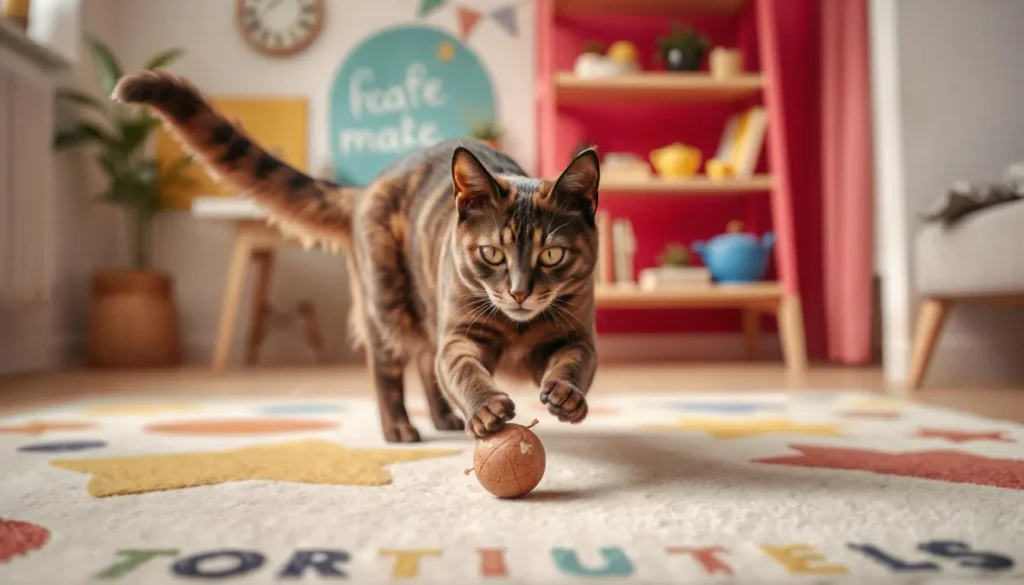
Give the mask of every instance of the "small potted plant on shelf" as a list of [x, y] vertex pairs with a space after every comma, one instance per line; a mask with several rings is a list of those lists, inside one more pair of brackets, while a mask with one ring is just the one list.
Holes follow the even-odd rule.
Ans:
[[688, 248], [678, 242], [673, 242], [666, 245], [657, 258], [659, 266], [645, 269], [640, 273], [639, 284], [642, 289], [650, 290], [663, 285], [698, 285], [709, 284], [711, 280], [710, 272], [705, 268], [692, 265], [692, 257]]
[[501, 149], [501, 142], [502, 132], [496, 120], [488, 117], [481, 120], [473, 124], [471, 128], [471, 133], [472, 137], [486, 143], [495, 149]]
[[709, 42], [707, 38], [696, 33], [692, 26], [683, 27], [677, 23], [673, 23], [670, 28], [670, 33], [657, 37], [657, 43], [660, 59], [669, 71], [686, 72], [699, 70], [709, 46]]
[[[55, 149], [65, 149], [87, 145], [93, 146], [96, 159], [106, 178], [105, 190], [98, 195], [98, 201], [118, 206], [125, 211], [131, 227], [131, 266], [126, 268], [101, 268], [94, 270], [91, 280], [88, 353], [91, 365], [99, 367], [167, 367], [181, 364], [180, 334], [172, 276], [151, 266], [152, 225], [167, 190], [187, 179], [182, 175], [192, 160], [185, 156], [162, 166], [146, 153], [147, 142], [161, 122], [145, 109], [123, 106], [108, 99], [72, 89], [63, 89], [58, 93], [61, 100], [79, 107], [82, 114], [70, 126], [60, 129], [55, 138]], [[122, 74], [122, 66], [106, 44], [96, 39], [88, 39], [104, 95], [110, 95]], [[181, 49], [171, 49], [153, 56], [143, 67], [150, 70], [162, 68], [183, 55]]]

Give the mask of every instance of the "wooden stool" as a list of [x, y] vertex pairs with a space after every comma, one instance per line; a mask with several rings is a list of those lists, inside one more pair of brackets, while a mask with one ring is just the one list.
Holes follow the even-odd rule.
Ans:
[[212, 369], [220, 371], [228, 367], [236, 327], [250, 265], [255, 269], [255, 279], [250, 308], [250, 322], [246, 337], [246, 364], [251, 365], [256, 362], [259, 344], [266, 331], [268, 311], [264, 310], [268, 303], [270, 284], [278, 248], [296, 246], [295, 242], [286, 239], [262, 221], [242, 219], [236, 221], [233, 248], [230, 259], [222, 301], [220, 321], [212, 359]]

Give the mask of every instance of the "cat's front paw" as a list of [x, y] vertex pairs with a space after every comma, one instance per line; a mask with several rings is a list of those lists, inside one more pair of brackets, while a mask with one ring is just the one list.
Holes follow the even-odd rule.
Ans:
[[514, 418], [515, 414], [515, 405], [506, 393], [494, 392], [486, 397], [481, 405], [474, 411], [467, 428], [471, 435], [478, 439], [484, 438], [502, 429], [506, 422]]
[[540, 395], [541, 402], [547, 406], [550, 413], [558, 417], [559, 421], [575, 424], [583, 421], [588, 413], [588, 407], [584, 393], [571, 384], [563, 381], [551, 380], [543, 384]]

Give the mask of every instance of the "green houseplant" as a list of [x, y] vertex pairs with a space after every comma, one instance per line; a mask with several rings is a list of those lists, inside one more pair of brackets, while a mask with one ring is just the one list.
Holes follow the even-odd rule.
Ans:
[[640, 287], [645, 290], [652, 290], [660, 286], [685, 285], [706, 285], [710, 283], [710, 274], [706, 268], [694, 265], [692, 252], [687, 247], [677, 242], [672, 242], [665, 245], [656, 258], [657, 266], [646, 268], [640, 271], [639, 278]]
[[502, 132], [496, 120], [492, 118], [488, 117], [480, 120], [472, 124], [471, 129], [471, 133], [472, 137], [488, 144], [493, 148], [498, 149], [500, 148]]
[[662, 251], [658, 256], [657, 261], [659, 265], [664, 266], [685, 267], [690, 265], [691, 259], [691, 255], [688, 248], [677, 242], [673, 242], [666, 245]]
[[677, 23], [672, 23], [668, 34], [660, 36], [656, 40], [661, 60], [669, 71], [695, 71], [700, 69], [704, 57], [709, 48], [709, 42], [707, 38], [696, 33], [692, 26], [683, 27]]
[[[77, 117], [71, 124], [59, 130], [54, 139], [54, 147], [59, 150], [88, 147], [104, 174], [104, 187], [97, 200], [118, 206], [127, 214], [131, 228], [131, 267], [127, 269], [96, 269], [92, 275], [89, 342], [90, 361], [97, 366], [149, 367], [176, 365], [181, 357], [176, 309], [173, 296], [173, 283], [170, 275], [152, 268], [152, 225], [167, 189], [185, 180], [183, 173], [191, 163], [189, 157], [183, 157], [163, 166], [146, 152], [150, 139], [161, 122], [147, 110], [123, 106], [108, 98], [123, 73], [122, 66], [109, 47], [98, 39], [90, 38], [88, 43], [104, 97], [64, 87], [58, 94], [60, 101], [75, 106]], [[172, 48], [150, 58], [143, 67], [151, 70], [165, 67], [183, 55], [182, 49]]]

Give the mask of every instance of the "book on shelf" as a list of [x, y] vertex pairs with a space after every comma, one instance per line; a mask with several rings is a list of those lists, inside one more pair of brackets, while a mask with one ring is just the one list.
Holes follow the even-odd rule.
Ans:
[[767, 110], [761, 106], [754, 106], [729, 117], [726, 124], [719, 147], [714, 158], [719, 161], [728, 163], [732, 169], [734, 178], [749, 178], [753, 176], [763, 147], [768, 123]]
[[619, 284], [634, 284], [634, 257], [636, 250], [636, 241], [631, 221], [627, 219], [615, 219], [612, 223], [612, 228], [614, 252], [614, 283]]
[[659, 266], [640, 270], [638, 286], [642, 290], [647, 291], [666, 286], [707, 286], [712, 284], [712, 278], [709, 270], [703, 267], [681, 266]]
[[613, 239], [611, 219], [608, 211], [598, 211], [595, 216], [599, 241], [597, 264], [594, 272], [594, 276], [597, 283], [606, 284], [612, 283], [614, 279], [613, 256]]

